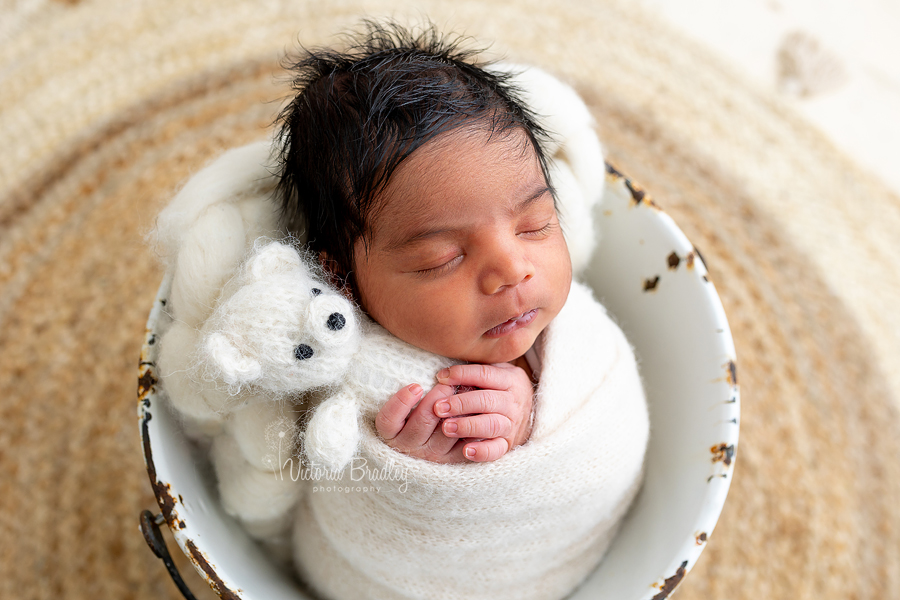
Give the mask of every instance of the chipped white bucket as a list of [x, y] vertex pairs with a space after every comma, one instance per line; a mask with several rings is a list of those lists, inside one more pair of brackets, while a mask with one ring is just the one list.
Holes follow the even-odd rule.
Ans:
[[[734, 348], [724, 311], [698, 252], [669, 217], [615, 170], [609, 169], [607, 190], [596, 218], [602, 238], [585, 278], [623, 329], [637, 353], [649, 403], [651, 427], [644, 486], [602, 564], [571, 598], [579, 600], [663, 600], [695, 565], [720, 515], [730, 484], [738, 438], [739, 405]], [[148, 472], [164, 516], [179, 546], [221, 597], [260, 600], [295, 600], [308, 598], [289, 576], [276, 569], [219, 504], [212, 476], [181, 433], [155, 375], [156, 341], [170, 321], [163, 309], [170, 283], [164, 280], [149, 317], [140, 370], [138, 411]]]

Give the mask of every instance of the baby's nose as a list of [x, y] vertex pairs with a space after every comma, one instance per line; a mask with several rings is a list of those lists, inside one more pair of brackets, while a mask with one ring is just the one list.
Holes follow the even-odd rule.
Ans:
[[498, 253], [487, 269], [482, 279], [482, 289], [483, 293], [490, 295], [526, 282], [532, 278], [535, 271], [532, 263], [526, 256], [507, 253]]

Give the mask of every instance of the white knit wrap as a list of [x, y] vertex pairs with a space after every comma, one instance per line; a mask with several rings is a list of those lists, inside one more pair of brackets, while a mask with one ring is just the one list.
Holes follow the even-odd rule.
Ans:
[[294, 559], [302, 578], [329, 599], [549, 599], [565, 597], [600, 561], [640, 484], [650, 422], [632, 348], [586, 287], [574, 283], [566, 305], [542, 335], [540, 382], [536, 397], [534, 429], [528, 442], [493, 463], [442, 465], [401, 455], [378, 438], [371, 417], [362, 421], [360, 450], [339, 481], [309, 481], [294, 521]]

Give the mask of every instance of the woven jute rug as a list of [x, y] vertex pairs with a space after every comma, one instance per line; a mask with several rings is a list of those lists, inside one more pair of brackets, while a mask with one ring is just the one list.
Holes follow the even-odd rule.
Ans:
[[[900, 310], [900, 201], [774, 98], [750, 86], [708, 54], [629, 5], [608, 2], [480, 1], [430, 2], [167, 0], [127, 3], [100, 1], [0, 2], [0, 476], [0, 595], [4, 598], [177, 598], [179, 594], [137, 530], [139, 512], [155, 505], [141, 455], [135, 407], [136, 367], [146, 317], [162, 274], [144, 239], [157, 213], [182, 181], [224, 149], [263, 137], [287, 90], [277, 62], [296, 43], [323, 44], [364, 15], [428, 16], [443, 28], [466, 32], [511, 59], [542, 66], [576, 86], [595, 113], [610, 161], [645, 187], [702, 251], [729, 317], [736, 341], [743, 403], [741, 441], [731, 493], [706, 552], [675, 594], [681, 600], [718, 598], [853, 599], [900, 598]], [[201, 599], [213, 596], [182, 557], [178, 564]]]

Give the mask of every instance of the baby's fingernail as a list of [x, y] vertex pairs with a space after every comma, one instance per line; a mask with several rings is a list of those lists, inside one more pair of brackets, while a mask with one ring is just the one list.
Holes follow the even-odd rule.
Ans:
[[458, 429], [458, 424], [455, 422], [449, 421], [444, 423], [444, 432], [448, 434], [452, 434], [456, 433]]
[[442, 383], [450, 377], [450, 372], [449, 368], [445, 368], [438, 372], [437, 377], [438, 381]]
[[409, 392], [416, 397], [421, 396], [423, 389], [421, 385], [417, 384], [413, 384], [413, 385], [409, 387]]
[[474, 458], [475, 454], [475, 449], [471, 447], [467, 447], [465, 450], [465, 456], [468, 458]]
[[450, 406], [448, 402], [440, 402], [435, 405], [436, 410], [439, 415], [449, 414], [450, 410]]

